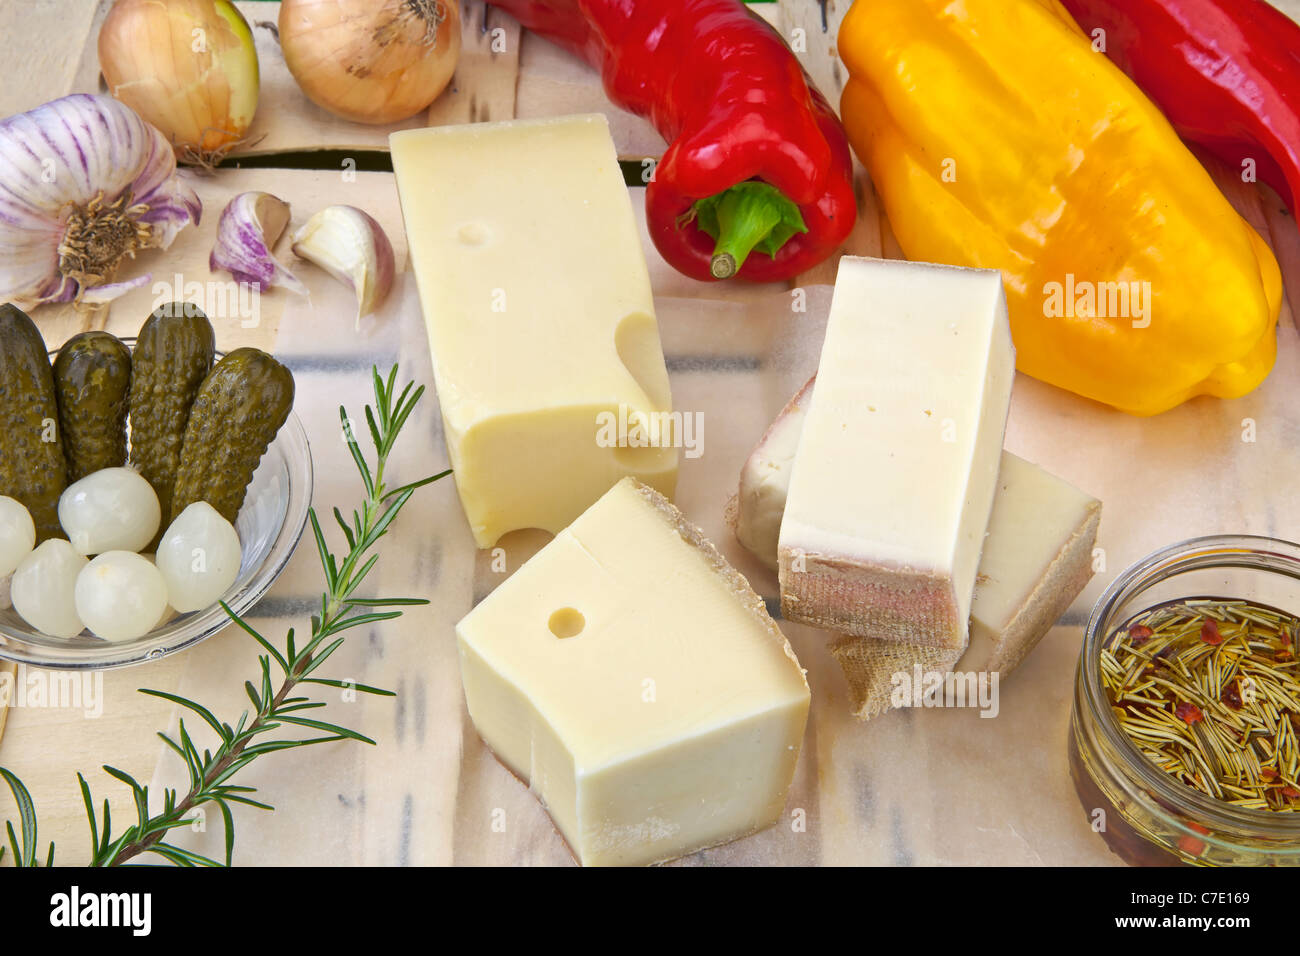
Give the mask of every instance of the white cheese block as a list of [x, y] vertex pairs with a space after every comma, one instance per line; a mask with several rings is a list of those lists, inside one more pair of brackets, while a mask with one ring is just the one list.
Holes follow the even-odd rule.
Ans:
[[1094, 573], [1094, 550], [1101, 512], [1101, 503], [1060, 478], [1019, 457], [1004, 452], [998, 482], [998, 491], [980, 564], [972, 609], [969, 647], [959, 663], [961, 670], [1009, 673], [1068, 609]]
[[1004, 453], [995, 504], [979, 569], [970, 622], [970, 642], [964, 652], [862, 637], [847, 637], [831, 646], [848, 682], [854, 715], [864, 719], [890, 710], [896, 674], [910, 674], [918, 663], [924, 672], [998, 673], [1000, 680], [1013, 671], [1062, 616], [1093, 576], [1093, 554], [1101, 511], [1101, 503], [1044, 470], [1009, 453]]
[[586, 865], [633, 865], [660, 862], [749, 834], [776, 821], [782, 811], [802, 740], [810, 699], [806, 678], [786, 640], [748, 584], [665, 498], [637, 481], [623, 480], [502, 584], [456, 626], [468, 710], [480, 735], [503, 763], [530, 785], [579, 860]]
[[[842, 638], [831, 647], [850, 685], [852, 709], [864, 719], [889, 710], [894, 674], [911, 672], [916, 663], [925, 671], [997, 672], [1004, 679], [1043, 638], [1093, 576], [1093, 554], [1102, 504], [1036, 465], [1003, 451], [997, 492], [980, 561], [972, 604], [968, 648], [940, 648], [861, 637]], [[772, 569], [777, 566], [777, 544], [793, 461], [815, 377], [796, 394], [754, 449], [742, 470], [739, 493], [729, 505], [728, 519], [742, 544]]]
[[964, 647], [980, 550], [992, 506], [1014, 372], [1014, 354], [1000, 272], [844, 256], [840, 264], [818, 375], [796, 455], [778, 548], [782, 609], [787, 619], [856, 635], [948, 648]]
[[747, 459], [742, 469], [738, 493], [728, 504], [727, 518], [740, 543], [772, 569], [777, 570], [779, 537], [795, 459], [816, 377], [815, 375], [795, 394], [768, 428]]
[[508, 531], [534, 527], [558, 533], [622, 477], [635, 475], [669, 496], [675, 491], [677, 452], [672, 446], [670, 390], [640, 238], [605, 117], [598, 114], [551, 119], [429, 128], [394, 133], [390, 144], [412, 260], [427, 326], [446, 442], [459, 494], [478, 547], [489, 547]]

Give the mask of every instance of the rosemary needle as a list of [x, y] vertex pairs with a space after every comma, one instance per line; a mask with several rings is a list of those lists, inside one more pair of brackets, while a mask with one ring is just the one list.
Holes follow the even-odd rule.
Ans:
[[1112, 645], [1101, 653], [1100, 670], [1118, 725], [1153, 764], [1185, 784], [1234, 805], [1286, 812], [1300, 811], [1300, 791], [1295, 782], [1300, 766], [1300, 676], [1296, 672], [1295, 640], [1300, 620], [1275, 609], [1243, 601], [1205, 598], [1166, 604], [1144, 611], [1117, 629]]

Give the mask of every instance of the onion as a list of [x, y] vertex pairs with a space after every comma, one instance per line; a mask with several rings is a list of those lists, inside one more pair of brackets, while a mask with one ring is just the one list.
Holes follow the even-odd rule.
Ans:
[[148, 558], [131, 551], [107, 551], [93, 559], [81, 569], [75, 580], [73, 594], [76, 615], [93, 634], [107, 641], [122, 641], [133, 640], [146, 634], [160, 622], [167, 610], [167, 588], [161, 573]]
[[259, 73], [252, 31], [231, 0], [117, 0], [106, 18], [98, 37], [99, 62], [110, 93], [133, 109], [170, 139], [180, 160], [211, 167], [246, 138], [258, 105]]
[[461, 39], [459, 0], [282, 0], [278, 23], [279, 38], [287, 66], [304, 93], [318, 105], [346, 119], [364, 123], [383, 124], [400, 121], [425, 110], [449, 83], [459, 56]]

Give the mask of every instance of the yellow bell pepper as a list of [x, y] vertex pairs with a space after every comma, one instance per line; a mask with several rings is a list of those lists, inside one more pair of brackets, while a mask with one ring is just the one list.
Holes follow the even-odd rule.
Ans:
[[1273, 367], [1282, 290], [1279, 268], [1268, 246], [1232, 207], [1156, 107], [1084, 35], [1057, 0], [857, 0], [842, 24], [837, 44], [850, 76], [840, 108], [851, 143], [871, 174], [902, 250], [911, 259], [1002, 270], [1008, 298], [1019, 369], [1032, 376], [1135, 415], [1156, 414], [1201, 394], [1235, 398], [1257, 387]]

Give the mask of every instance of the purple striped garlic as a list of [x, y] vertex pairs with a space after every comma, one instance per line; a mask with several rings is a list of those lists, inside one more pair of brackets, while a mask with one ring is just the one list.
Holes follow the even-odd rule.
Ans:
[[263, 290], [276, 286], [281, 286], [305, 296], [307, 291], [300, 281], [274, 257], [272, 250], [287, 228], [290, 217], [290, 206], [272, 194], [255, 191], [240, 193], [230, 200], [220, 217], [216, 242], [209, 259], [210, 271], [227, 271], [239, 282]]
[[50, 302], [105, 303], [149, 281], [149, 274], [122, 281], [111, 281], [121, 263], [144, 249], [169, 247], [180, 229], [199, 222], [202, 203], [178, 173], [173, 149], [161, 133], [120, 102], [104, 95], [74, 94], [0, 121], [0, 297], [28, 307]]

